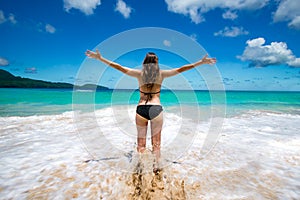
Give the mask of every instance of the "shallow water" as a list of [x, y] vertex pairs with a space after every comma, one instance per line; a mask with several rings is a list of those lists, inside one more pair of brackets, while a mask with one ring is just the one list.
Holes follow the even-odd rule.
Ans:
[[[79, 113], [75, 111], [49, 115], [0, 117], [0, 199], [141, 199], [146, 196], [150, 199], [213, 199], [300, 199], [300, 117], [296, 108], [289, 112], [284, 112], [256, 109], [246, 109], [227, 116], [223, 119], [217, 142], [209, 154], [202, 154], [201, 150], [212, 125], [212, 118], [204, 117], [199, 121], [185, 119], [172, 107], [166, 107], [164, 115], [164, 125], [162, 135], [162, 162], [163, 170], [159, 176], [152, 173], [152, 162], [153, 158], [150, 153], [143, 154], [143, 171], [140, 175], [135, 172], [139, 157], [135, 152], [136, 147], [134, 125], [134, 106], [114, 106], [99, 109], [92, 113]], [[147, 142], [148, 153], [151, 149], [151, 142], [149, 137]], [[184, 139], [193, 139], [188, 142]]]

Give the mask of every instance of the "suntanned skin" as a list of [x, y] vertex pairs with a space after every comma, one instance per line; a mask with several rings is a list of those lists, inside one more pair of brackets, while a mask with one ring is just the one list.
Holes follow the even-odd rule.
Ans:
[[[144, 83], [143, 85], [142, 76], [142, 70], [128, 68], [117, 63], [111, 61], [103, 57], [97, 49], [95, 53], [94, 51], [87, 50], [85, 54], [90, 58], [96, 59], [106, 64], [111, 67], [120, 71], [129, 76], [137, 78], [139, 85], [140, 90], [144, 92], [149, 92], [154, 93], [160, 91], [162, 83], [165, 78], [171, 77], [204, 64], [208, 64], [212, 65], [216, 63], [216, 58], [208, 58], [208, 55], [206, 55], [201, 59], [194, 63], [181, 66], [181, 67], [168, 70], [160, 70], [160, 73], [150, 91]], [[155, 154], [157, 162], [160, 157], [161, 133], [163, 122], [163, 112], [155, 118], [150, 120], [151, 130], [152, 152]], [[137, 151], [142, 154], [146, 148], [146, 136], [147, 132], [148, 120], [137, 114], [136, 115], [136, 125], [138, 134], [137, 139], [138, 146]], [[147, 105], [161, 105], [160, 100], [160, 93], [152, 94], [152, 99], [148, 100]], [[148, 96], [140, 92], [140, 99], [138, 105], [145, 105]]]

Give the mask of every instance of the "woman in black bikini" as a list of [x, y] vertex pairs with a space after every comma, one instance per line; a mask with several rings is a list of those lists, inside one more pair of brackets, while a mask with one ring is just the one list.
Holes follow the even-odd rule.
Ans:
[[117, 69], [127, 75], [134, 77], [138, 79], [140, 95], [140, 99], [136, 111], [136, 125], [138, 134], [137, 139], [138, 146], [137, 147], [137, 151], [142, 154], [146, 148], [146, 138], [148, 122], [150, 121], [151, 129], [152, 153], [155, 154], [157, 165], [160, 157], [161, 133], [163, 122], [163, 109], [160, 102], [160, 92], [162, 83], [165, 78], [173, 76], [203, 64], [216, 64], [216, 58], [208, 58], [206, 54], [202, 59], [194, 63], [185, 65], [179, 68], [168, 70], [160, 70], [158, 63], [158, 58], [155, 54], [151, 52], [147, 53], [145, 58], [143, 62], [143, 69], [141, 70], [133, 69], [122, 66], [119, 64], [111, 61], [102, 57], [99, 51], [93, 52], [87, 49], [86, 55], [91, 58], [97, 59], [113, 68]]

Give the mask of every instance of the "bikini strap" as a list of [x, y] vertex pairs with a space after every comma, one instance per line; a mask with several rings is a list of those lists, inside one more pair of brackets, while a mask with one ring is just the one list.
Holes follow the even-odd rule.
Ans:
[[161, 92], [161, 90], [160, 90], [157, 92], [144, 92], [139, 89], [140, 92], [148, 96], [147, 97], [145, 104], [147, 104], [148, 101], [152, 99], [152, 94], [157, 94]]
[[140, 92], [146, 95], [153, 94], [157, 94], [161, 92], [161, 90], [160, 90], [157, 92], [144, 92], [140, 90], [139, 89]]

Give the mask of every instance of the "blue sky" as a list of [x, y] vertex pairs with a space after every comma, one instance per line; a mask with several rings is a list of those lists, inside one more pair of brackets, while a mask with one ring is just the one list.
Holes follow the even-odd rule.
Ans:
[[[225, 88], [229, 90], [261, 90], [300, 91], [300, 7], [299, 0], [246, 0], [242, 1], [216, 0], [205, 1], [201, 0], [163, 0], [145, 1], [123, 0], [82, 0], [29, 0], [25, 1], [15, 0], [6, 1], [0, 0], [0, 68], [19, 76], [52, 81], [75, 83], [77, 73], [85, 59], [84, 53], [86, 49], [93, 49], [100, 43], [115, 35], [131, 29], [147, 27], [159, 27], [177, 31], [189, 37], [199, 43], [212, 57], [216, 57], [218, 61], [216, 66], [220, 73]], [[131, 67], [135, 67], [142, 62], [144, 52], [136, 51], [136, 56], [133, 52], [118, 59], [121, 64]], [[158, 54], [163, 65], [173, 68], [186, 63], [178, 58], [177, 64], [170, 53], [163, 52], [158, 50]], [[110, 77], [100, 84], [110, 87], [116, 86], [114, 80], [118, 80], [122, 75], [112, 70], [105, 76]], [[169, 46], [173, 45], [170, 38], [164, 39], [164, 45]], [[122, 87], [135, 87], [131, 83]], [[199, 82], [199, 89], [206, 89]], [[116, 49], [119, 45], [114, 45], [111, 49]], [[182, 74], [188, 78], [190, 73]], [[104, 58], [111, 56], [103, 54]], [[194, 80], [193, 84], [197, 84]]]

